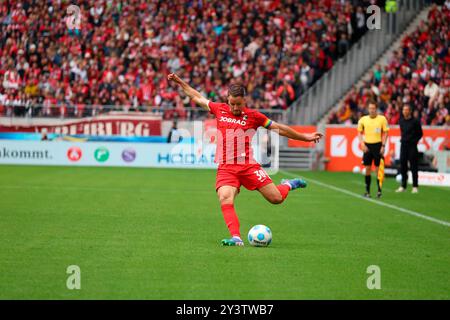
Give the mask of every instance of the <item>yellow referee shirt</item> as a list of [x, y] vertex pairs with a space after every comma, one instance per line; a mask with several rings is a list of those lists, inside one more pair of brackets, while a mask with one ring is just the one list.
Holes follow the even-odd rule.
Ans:
[[374, 118], [372, 118], [368, 115], [367, 115], [360, 118], [358, 122], [358, 132], [364, 132], [364, 142], [369, 143], [377, 143], [382, 142], [382, 132], [386, 132], [389, 131], [387, 120], [383, 115], [378, 115]]

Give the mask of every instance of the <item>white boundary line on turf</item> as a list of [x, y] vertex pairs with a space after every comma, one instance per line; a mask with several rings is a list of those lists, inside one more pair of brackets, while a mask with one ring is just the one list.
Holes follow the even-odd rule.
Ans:
[[[364, 200], [368, 201], [375, 204], [397, 210], [410, 215], [430, 221], [445, 226], [450, 227], [450, 222], [445, 221], [434, 218], [417, 212], [400, 207], [382, 202], [378, 201], [368, 198], [366, 198], [356, 193], [340, 188], [312, 179], [308, 178], [307, 181], [310, 181], [316, 184], [348, 195]], [[280, 170], [279, 172], [288, 175], [292, 177], [297, 177], [299, 176], [284, 170]]]

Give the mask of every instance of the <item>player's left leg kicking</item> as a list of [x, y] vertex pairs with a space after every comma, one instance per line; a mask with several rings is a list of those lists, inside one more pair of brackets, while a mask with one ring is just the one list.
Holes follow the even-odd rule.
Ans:
[[239, 176], [242, 185], [249, 190], [258, 190], [264, 197], [268, 201], [273, 204], [280, 204], [285, 200], [291, 190], [294, 190], [300, 188], [305, 188], [307, 184], [303, 179], [295, 178], [297, 179], [283, 179], [280, 185], [275, 185], [266, 171], [258, 164], [246, 168]]

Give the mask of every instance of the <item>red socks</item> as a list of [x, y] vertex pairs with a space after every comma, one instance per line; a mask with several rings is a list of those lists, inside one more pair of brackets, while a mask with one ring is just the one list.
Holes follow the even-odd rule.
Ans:
[[284, 184], [281, 184], [277, 186], [277, 187], [280, 192], [282, 196], [283, 200], [285, 200], [288, 195], [289, 191], [290, 191], [290, 187], [288, 185]]
[[230, 232], [231, 236], [239, 236], [240, 238], [240, 226], [238, 218], [235, 211], [234, 206], [233, 204], [222, 204], [221, 207], [224, 218], [225, 221]]

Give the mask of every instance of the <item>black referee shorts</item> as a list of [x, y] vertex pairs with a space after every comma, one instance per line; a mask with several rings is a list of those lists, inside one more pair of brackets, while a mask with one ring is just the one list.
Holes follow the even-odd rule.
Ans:
[[367, 166], [371, 166], [373, 161], [376, 167], [380, 166], [380, 161], [382, 157], [380, 153], [382, 145], [381, 141], [378, 143], [365, 143], [368, 149], [368, 152], [363, 153], [363, 165]]

